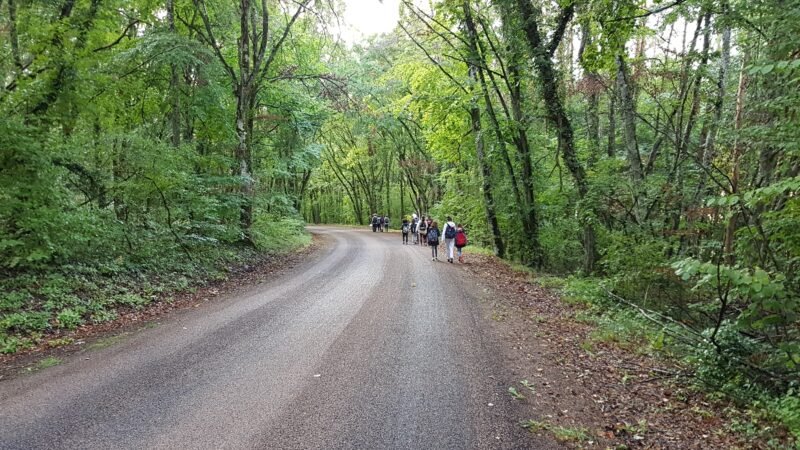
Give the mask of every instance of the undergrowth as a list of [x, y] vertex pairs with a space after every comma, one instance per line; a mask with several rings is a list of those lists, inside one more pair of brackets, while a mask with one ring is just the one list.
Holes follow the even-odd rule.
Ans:
[[75, 263], [35, 270], [8, 272], [0, 279], [0, 353], [8, 354], [31, 348], [43, 342], [62, 342], [62, 335], [83, 325], [116, 321], [120, 312], [141, 309], [156, 301], [169, 298], [171, 294], [192, 289], [209, 282], [226, 279], [235, 268], [258, 260], [266, 255], [287, 252], [309, 245], [312, 237], [304, 231], [302, 222], [294, 219], [257, 222], [253, 230], [254, 247], [220, 243], [193, 247], [189, 255], [181, 251], [148, 252], [149, 258], [117, 258], [112, 261]]
[[[784, 390], [770, 389], [765, 385], [745, 376], [734, 364], [735, 355], [719, 352], [717, 348], [708, 341], [708, 329], [697, 336], [690, 335], [684, 325], [654, 311], [631, 304], [620, 303], [621, 298], [613, 297], [613, 280], [572, 277], [565, 279], [547, 276], [535, 279], [542, 286], [559, 289], [563, 303], [582, 306], [576, 316], [577, 320], [591, 324], [594, 328], [588, 341], [581, 344], [590, 353], [597, 343], [608, 343], [627, 350], [667, 359], [686, 369], [682, 373], [692, 374], [691, 383], [694, 388], [705, 392], [712, 398], [729, 401], [744, 410], [744, 414], [733, 415], [732, 428], [749, 436], [763, 438], [777, 449], [781, 445], [768, 423], [780, 422], [794, 437], [794, 447], [800, 449], [800, 391], [797, 381]], [[721, 327], [716, 336], [717, 341], [735, 340], [737, 346], [742, 338], [730, 323]]]

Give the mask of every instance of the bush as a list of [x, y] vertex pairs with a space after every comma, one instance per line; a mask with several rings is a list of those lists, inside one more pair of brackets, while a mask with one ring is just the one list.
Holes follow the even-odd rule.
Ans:
[[36, 331], [43, 331], [49, 327], [50, 314], [46, 312], [20, 312], [7, 315], [0, 321], [0, 332], [5, 331], [25, 333]]
[[311, 242], [311, 236], [305, 232], [305, 223], [298, 219], [285, 217], [281, 218], [259, 216], [253, 225], [252, 232], [254, 242], [260, 250], [271, 252], [286, 252], [307, 245]]
[[18, 338], [13, 336], [7, 336], [0, 333], [0, 353], [6, 354], [15, 353], [24, 346], [24, 342]]
[[800, 446], [800, 396], [794, 389], [790, 389], [785, 396], [773, 402], [772, 407], [773, 413], [786, 425], [789, 430], [798, 441], [798, 446]]
[[60, 326], [60, 327], [71, 330], [76, 328], [83, 323], [82, 314], [79, 310], [73, 309], [66, 309], [57, 314], [57, 320]]
[[13, 312], [22, 309], [26, 303], [30, 301], [31, 297], [29, 293], [21, 291], [14, 291], [10, 292], [7, 292], [0, 294], [0, 311], [6, 311]]

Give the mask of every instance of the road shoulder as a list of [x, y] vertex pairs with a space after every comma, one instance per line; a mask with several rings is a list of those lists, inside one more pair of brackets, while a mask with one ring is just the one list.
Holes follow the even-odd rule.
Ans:
[[551, 436], [570, 447], [707, 449], [712, 448], [769, 448], [765, 442], [757, 442], [733, 429], [743, 413], [730, 404], [714, 400], [695, 390], [683, 379], [676, 375], [679, 369], [661, 358], [625, 349], [614, 343], [592, 340], [593, 326], [579, 320], [582, 308], [562, 301], [558, 294], [535, 283], [529, 274], [512, 270], [506, 263], [489, 256], [469, 255], [462, 269], [469, 274], [462, 277], [487, 293], [482, 305], [488, 332], [500, 342], [505, 367], [511, 368], [507, 394], [513, 399], [515, 420], [537, 437]]

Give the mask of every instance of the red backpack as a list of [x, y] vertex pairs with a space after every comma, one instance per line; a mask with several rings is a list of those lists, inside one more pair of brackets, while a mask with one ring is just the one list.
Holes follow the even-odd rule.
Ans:
[[461, 247], [465, 247], [467, 244], [467, 237], [463, 229], [458, 229], [456, 233], [455, 240], [455, 246], [461, 248]]

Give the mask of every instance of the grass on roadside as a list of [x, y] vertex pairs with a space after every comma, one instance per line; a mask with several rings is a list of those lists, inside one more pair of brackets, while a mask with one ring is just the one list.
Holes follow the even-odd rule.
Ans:
[[536, 433], [542, 431], [548, 432], [557, 440], [561, 442], [576, 443], [583, 443], [591, 440], [591, 435], [587, 429], [580, 427], [563, 427], [544, 421], [527, 420], [522, 422], [520, 425], [531, 432]]

